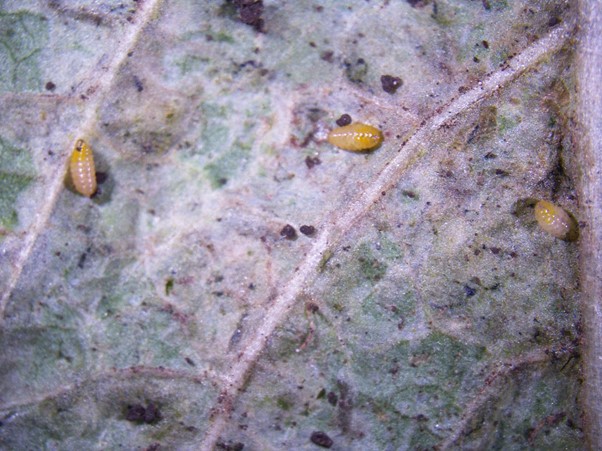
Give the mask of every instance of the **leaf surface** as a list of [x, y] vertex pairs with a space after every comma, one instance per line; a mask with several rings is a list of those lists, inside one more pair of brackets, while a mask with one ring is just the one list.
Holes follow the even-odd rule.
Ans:
[[[547, 199], [579, 217], [578, 168], [570, 125], [574, 87], [571, 44], [575, 34], [576, 8], [567, 2], [453, 1], [364, 2], [196, 2], [147, 0], [143, 2], [26, 2], [1, 4], [0, 185], [1, 447], [9, 449], [310, 449], [329, 445], [334, 449], [556, 449], [583, 444], [580, 406], [578, 247], [539, 230], [532, 211], [535, 200]], [[382, 129], [385, 142], [371, 153], [349, 153], [327, 144], [326, 135], [342, 114]], [[65, 165], [77, 138], [85, 138], [94, 151], [100, 191], [90, 200], [73, 191]], [[382, 89], [383, 74], [403, 80], [394, 93]]]

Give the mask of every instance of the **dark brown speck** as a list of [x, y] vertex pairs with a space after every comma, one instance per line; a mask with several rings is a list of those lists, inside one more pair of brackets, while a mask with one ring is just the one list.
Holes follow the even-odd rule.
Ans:
[[302, 225], [300, 228], [300, 232], [305, 235], [307, 236], [311, 236], [315, 234], [316, 230], [314, 226], [308, 225]]
[[380, 79], [382, 87], [384, 91], [390, 94], [394, 94], [398, 88], [402, 86], [403, 82], [401, 78], [389, 75], [382, 75]]
[[333, 444], [333, 440], [324, 432], [320, 431], [313, 431], [310, 438], [311, 442], [321, 447], [327, 448], [331, 448]]
[[292, 225], [288, 224], [284, 226], [280, 232], [280, 236], [290, 240], [294, 240], [297, 236], [296, 230], [295, 229]]
[[351, 116], [350, 115], [345, 113], [346, 114], [342, 114], [336, 121], [336, 124], [341, 127], [344, 126], [351, 124], [352, 120]]

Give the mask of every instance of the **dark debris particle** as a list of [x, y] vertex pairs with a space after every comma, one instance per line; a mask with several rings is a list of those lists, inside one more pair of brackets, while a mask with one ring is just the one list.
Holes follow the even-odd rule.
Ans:
[[471, 297], [475, 295], [477, 291], [468, 285], [464, 285], [464, 290], [466, 297]]
[[549, 27], [553, 27], [561, 23], [561, 19], [559, 17], [555, 16], [554, 16], [549, 19], [548, 24]]
[[430, 3], [430, 0], [406, 0], [409, 5], [415, 8], [422, 8], [426, 6]]
[[96, 179], [98, 184], [103, 184], [108, 178], [108, 174], [105, 172], [101, 171], [97, 171], [96, 174]]
[[296, 230], [295, 229], [292, 225], [288, 224], [284, 226], [280, 232], [280, 236], [290, 240], [294, 240], [297, 236]]
[[316, 304], [312, 302], [308, 302], [306, 305], [306, 310], [311, 313], [315, 313], [319, 311], [319, 306]]
[[336, 121], [336, 124], [341, 127], [344, 126], [351, 124], [352, 120], [351, 116], [350, 115], [345, 113], [346, 114], [342, 114]]
[[317, 157], [313, 157], [307, 156], [305, 160], [305, 163], [308, 168], [308, 169], [312, 169], [315, 166], [321, 164], [321, 160]]
[[489, 44], [487, 40], [483, 40], [481, 43], [485, 49], [489, 49]]
[[174, 286], [174, 279], [172, 278], [168, 278], [165, 283], [165, 295], [169, 296]]
[[324, 61], [328, 62], [329, 63], [333, 63], [334, 61], [334, 52], [329, 50], [328, 50], [320, 53], [320, 58]]
[[312, 122], [316, 122], [325, 117], [328, 113], [322, 109], [320, 108], [314, 107], [308, 109], [308, 113], [307, 115], [308, 119]]
[[403, 318], [401, 318], [398, 322], [397, 326], [398, 330], [403, 330], [403, 329], [405, 326], [405, 319]]
[[330, 448], [333, 444], [333, 440], [324, 432], [320, 431], [313, 431], [310, 437], [311, 442], [318, 446], [326, 448]]
[[48, 81], [45, 86], [45, 89], [52, 92], [53, 91], [55, 90], [56, 86], [52, 81]]
[[349, 81], [353, 83], [363, 83], [368, 72], [368, 66], [366, 62], [363, 58], [358, 58], [355, 62], [351, 62], [347, 61], [344, 62], [345, 68], [345, 73]]
[[402, 86], [403, 82], [401, 78], [389, 75], [382, 75], [380, 78], [382, 89], [386, 92], [390, 94], [394, 94], [398, 88]]
[[142, 404], [127, 405], [126, 420], [132, 422], [139, 423], [152, 424], [157, 422], [161, 420], [162, 418], [161, 414], [157, 406], [150, 402], [146, 408]]
[[85, 252], [81, 254], [77, 264], [78, 268], [83, 269], [87, 257], [87, 253], [91, 250], [90, 249], [89, 247]]
[[195, 365], [196, 367], [196, 365], [192, 359], [188, 357], [185, 357], [185, 360], [187, 364], [194, 367]]
[[333, 392], [332, 391], [327, 394], [327, 398], [328, 402], [333, 406], [336, 406], [338, 401], [338, 399], [337, 395]]
[[302, 225], [300, 228], [300, 232], [305, 235], [308, 236], [312, 236], [315, 234], [316, 230], [314, 226], [308, 225]]
[[216, 444], [216, 449], [226, 451], [242, 451], [244, 448], [244, 444], [240, 442], [224, 442], [218, 441]]
[[264, 6], [262, 0], [231, 0], [238, 12], [240, 21], [252, 27], [259, 32], [264, 32], [264, 21], [262, 17]]
[[136, 88], [137, 92], [142, 92], [144, 89], [143, 83], [142, 82], [139, 77], [138, 78], [135, 74], [133, 77], [133, 81]]

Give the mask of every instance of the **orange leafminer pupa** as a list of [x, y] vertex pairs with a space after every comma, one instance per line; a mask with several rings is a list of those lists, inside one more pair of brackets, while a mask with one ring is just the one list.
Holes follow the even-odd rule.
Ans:
[[370, 150], [378, 146], [383, 140], [382, 132], [378, 129], [369, 125], [361, 123], [353, 123], [348, 125], [333, 129], [328, 135], [327, 139], [329, 143], [344, 150], [353, 151], [365, 151]]
[[545, 200], [540, 200], [535, 206], [534, 211], [535, 217], [540, 227], [546, 232], [559, 239], [571, 241], [577, 238], [577, 225], [573, 219], [564, 209]]
[[74, 149], [71, 155], [69, 168], [72, 181], [76, 190], [81, 194], [88, 197], [92, 196], [95, 192], [97, 188], [95, 166], [92, 151], [83, 139], [78, 139], [75, 144]]

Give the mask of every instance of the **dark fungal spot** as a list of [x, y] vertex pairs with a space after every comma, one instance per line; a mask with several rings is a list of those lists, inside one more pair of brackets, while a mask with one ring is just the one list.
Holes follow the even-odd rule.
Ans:
[[45, 89], [52, 92], [53, 91], [55, 90], [56, 86], [52, 81], [48, 81], [45, 86]]
[[351, 124], [352, 120], [351, 116], [350, 115], [345, 113], [346, 114], [342, 114], [336, 121], [336, 124], [341, 127], [344, 126]]
[[280, 232], [280, 236], [290, 240], [292, 240], [296, 239], [297, 235], [295, 228], [292, 225], [288, 224], [282, 228]]
[[308, 169], [312, 169], [315, 166], [321, 164], [321, 160], [317, 157], [313, 157], [307, 156], [305, 160], [305, 163], [308, 168]]
[[312, 236], [315, 234], [316, 230], [314, 226], [308, 225], [302, 225], [300, 228], [300, 232], [305, 235], [308, 236]]
[[147, 408], [140, 404], [128, 405], [126, 412], [126, 420], [132, 422], [139, 423], [152, 424], [157, 422], [161, 420], [162, 418], [161, 414], [157, 406], [153, 403], [149, 403]]
[[310, 437], [311, 442], [318, 446], [325, 448], [331, 448], [333, 444], [333, 440], [324, 432], [320, 431], [313, 431]]
[[403, 82], [401, 78], [389, 75], [382, 75], [380, 78], [382, 89], [386, 92], [390, 94], [394, 94], [398, 88], [402, 86]]

